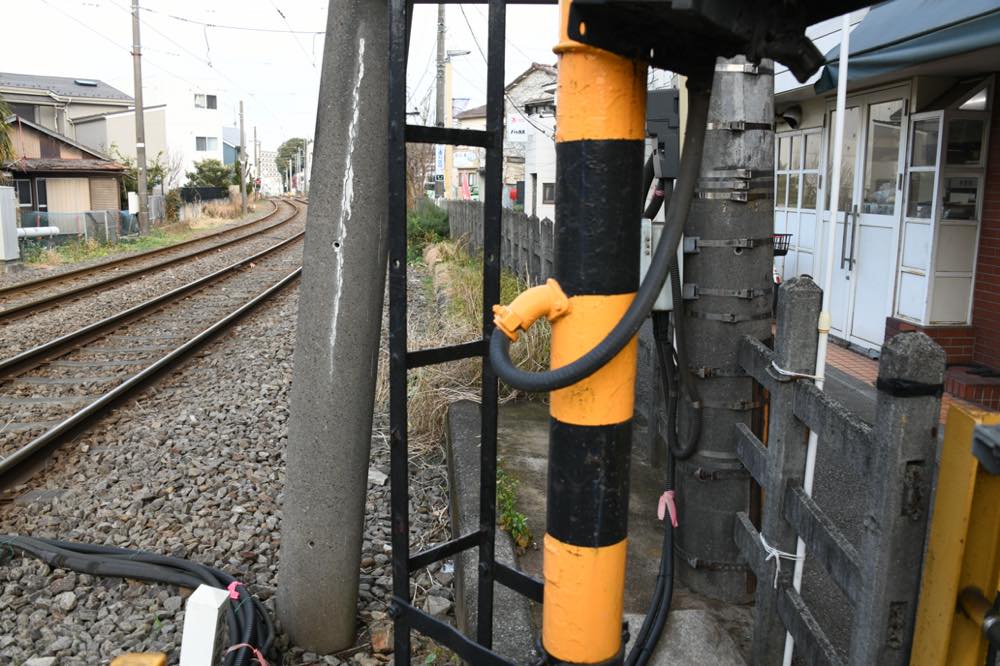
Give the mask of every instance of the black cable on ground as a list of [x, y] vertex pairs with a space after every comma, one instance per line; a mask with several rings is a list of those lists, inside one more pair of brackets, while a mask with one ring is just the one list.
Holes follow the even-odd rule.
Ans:
[[[0, 543], [24, 554], [40, 559], [52, 567], [65, 569], [96, 576], [119, 577], [180, 586], [193, 589], [204, 583], [223, 590], [232, 584], [239, 597], [227, 606], [227, 621], [230, 645], [246, 644], [255, 647], [270, 661], [273, 657], [275, 631], [271, 618], [264, 607], [249, 592], [244, 585], [227, 573], [209, 566], [179, 558], [142, 551], [90, 544], [13, 535], [0, 537]], [[248, 666], [253, 656], [251, 648], [243, 647], [225, 654], [225, 666]]]
[[676, 254], [700, 169], [708, 109], [709, 91], [689, 81], [690, 92], [688, 121], [683, 154], [677, 186], [667, 210], [666, 226], [654, 254], [647, 274], [628, 309], [609, 334], [591, 350], [573, 362], [561, 367], [543, 372], [527, 372], [520, 369], [511, 361], [509, 353], [510, 339], [501, 332], [496, 332], [490, 339], [490, 358], [497, 375], [511, 387], [533, 392], [543, 392], [561, 389], [578, 382], [594, 373], [618, 354], [637, 332], [649, 314], [669, 272], [671, 264], [676, 263]]

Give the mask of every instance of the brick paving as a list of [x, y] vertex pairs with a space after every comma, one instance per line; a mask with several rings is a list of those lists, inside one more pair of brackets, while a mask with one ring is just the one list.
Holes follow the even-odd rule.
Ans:
[[[835, 344], [829, 344], [827, 354], [827, 365], [834, 367], [858, 379], [874, 386], [878, 373], [878, 361]], [[942, 399], [940, 421], [944, 422], [949, 408], [954, 404], [961, 405], [972, 408], [980, 408], [972, 403], [957, 398], [949, 393], [945, 393]]]

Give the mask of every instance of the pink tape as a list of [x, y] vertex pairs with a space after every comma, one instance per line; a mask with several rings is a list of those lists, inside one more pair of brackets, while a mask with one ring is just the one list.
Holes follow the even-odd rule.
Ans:
[[227, 586], [227, 590], [229, 594], [229, 599], [233, 600], [237, 600], [239, 597], [239, 593], [236, 588], [243, 585], [240, 581], [233, 581]]
[[269, 666], [264, 656], [259, 649], [247, 643], [242, 643], [231, 646], [227, 649], [226, 654], [243, 648], [247, 648], [251, 650], [255, 658], [261, 666]]
[[659, 520], [663, 521], [668, 510], [670, 517], [672, 527], [677, 528], [678, 524], [677, 512], [673, 490], [668, 490], [663, 493], [659, 500], [657, 513]]

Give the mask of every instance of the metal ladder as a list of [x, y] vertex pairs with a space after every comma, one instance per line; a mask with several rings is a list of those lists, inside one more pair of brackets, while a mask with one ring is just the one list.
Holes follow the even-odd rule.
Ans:
[[[489, 337], [493, 331], [492, 306], [500, 301], [502, 161], [504, 130], [504, 73], [506, 0], [488, 0], [487, 91], [486, 130], [406, 125], [406, 69], [413, 0], [389, 0], [389, 294], [390, 411], [392, 551], [393, 590], [390, 614], [394, 623], [394, 657], [396, 666], [408, 666], [411, 662], [411, 631], [418, 631], [453, 651], [471, 664], [511, 666], [512, 662], [492, 652], [494, 581], [537, 601], [542, 601], [543, 583], [495, 560], [494, 545], [496, 526], [496, 457], [498, 382], [488, 359]], [[483, 256], [483, 337], [463, 344], [417, 351], [407, 349], [406, 142], [472, 146], [486, 149]], [[479, 529], [411, 556], [409, 538], [409, 510], [407, 380], [410, 369], [474, 357], [482, 357], [480, 503]], [[409, 588], [413, 572], [472, 548], [479, 548], [477, 622], [475, 641], [463, 635], [457, 629], [412, 605]]]

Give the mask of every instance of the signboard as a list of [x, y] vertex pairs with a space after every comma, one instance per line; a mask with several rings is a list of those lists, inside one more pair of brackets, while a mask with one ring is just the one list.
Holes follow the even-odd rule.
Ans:
[[444, 180], [444, 174], [436, 174], [434, 177], [435, 182], [443, 182]]
[[435, 170], [434, 168], [435, 175], [443, 175], [445, 171], [445, 145], [436, 145], [435, 148]]
[[511, 142], [522, 143], [527, 141], [529, 124], [521, 114], [516, 112], [511, 114], [507, 118], [506, 129], [507, 141]]
[[453, 152], [453, 164], [455, 168], [462, 169], [471, 169], [479, 167], [479, 152], [476, 150], [457, 150]]

